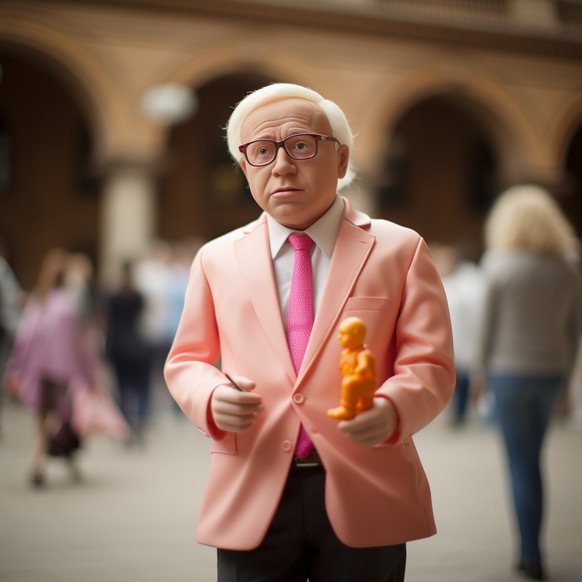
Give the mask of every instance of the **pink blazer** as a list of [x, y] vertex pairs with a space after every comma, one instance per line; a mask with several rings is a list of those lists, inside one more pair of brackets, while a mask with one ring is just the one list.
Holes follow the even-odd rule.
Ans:
[[[200, 514], [197, 535], [199, 543], [229, 549], [245, 550], [254, 548], [262, 541], [278, 504], [292, 460], [300, 423], [304, 424], [319, 453], [326, 470], [326, 506], [333, 529], [345, 544], [355, 547], [389, 545], [429, 536], [436, 532], [428, 482], [411, 437], [440, 413], [451, 396], [455, 379], [450, 321], [444, 291], [425, 244], [417, 233], [387, 221], [372, 220], [346, 202], [327, 282], [301, 370], [297, 377], [289, 355], [269, 250], [267, 221], [264, 215], [252, 224], [206, 244], [194, 259], [182, 317], [164, 372], [171, 393], [189, 419], [212, 440], [210, 472]], [[380, 386], [378, 391], [393, 401], [401, 420], [398, 434], [382, 446], [364, 447], [349, 440], [337, 429], [337, 422], [327, 417], [326, 410], [338, 405], [341, 374], [338, 367], [341, 348], [337, 338], [338, 325], [346, 316], [360, 316], [368, 326], [366, 341], [376, 357]], [[221, 371], [254, 379], [265, 407], [251, 430], [241, 434], [217, 432], [208, 422], [209, 401], [214, 388], [227, 382]]]

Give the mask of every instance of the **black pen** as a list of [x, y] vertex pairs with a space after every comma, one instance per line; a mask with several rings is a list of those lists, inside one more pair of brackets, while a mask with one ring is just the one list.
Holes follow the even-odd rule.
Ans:
[[229, 374], [225, 373], [224, 374], [226, 377], [233, 385], [236, 389], [242, 392], [244, 392], [244, 391], [232, 378]]

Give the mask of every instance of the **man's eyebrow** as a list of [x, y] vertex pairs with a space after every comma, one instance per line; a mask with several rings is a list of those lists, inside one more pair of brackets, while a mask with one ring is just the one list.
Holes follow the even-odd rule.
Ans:
[[266, 140], [270, 140], [275, 141], [275, 139], [272, 135], [272, 134], [263, 135], [261, 134], [257, 134], [259, 135], [253, 137], [252, 139], [248, 140], [249, 142], [253, 141]]

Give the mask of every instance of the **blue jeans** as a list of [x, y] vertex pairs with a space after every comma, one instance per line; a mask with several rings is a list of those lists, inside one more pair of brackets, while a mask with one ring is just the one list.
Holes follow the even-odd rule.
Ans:
[[541, 561], [539, 541], [543, 517], [543, 483], [540, 460], [544, 439], [565, 378], [560, 374], [544, 376], [500, 374], [492, 374], [489, 380], [489, 385], [494, 397], [496, 419], [499, 425], [506, 449], [514, 506], [520, 537], [520, 558], [522, 562], [533, 563]]

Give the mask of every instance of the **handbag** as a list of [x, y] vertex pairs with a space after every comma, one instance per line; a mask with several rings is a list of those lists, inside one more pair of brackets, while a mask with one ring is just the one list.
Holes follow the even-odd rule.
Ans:
[[81, 440], [79, 435], [74, 429], [70, 420], [64, 420], [61, 424], [49, 439], [47, 451], [47, 455], [58, 457], [71, 457], [73, 453], [81, 447]]
[[71, 421], [72, 427], [79, 435], [84, 436], [95, 434], [101, 434], [115, 438], [123, 439], [128, 437], [130, 433], [129, 427], [113, 398], [107, 390], [98, 387], [90, 388], [85, 385], [75, 385], [72, 391], [72, 412]]

